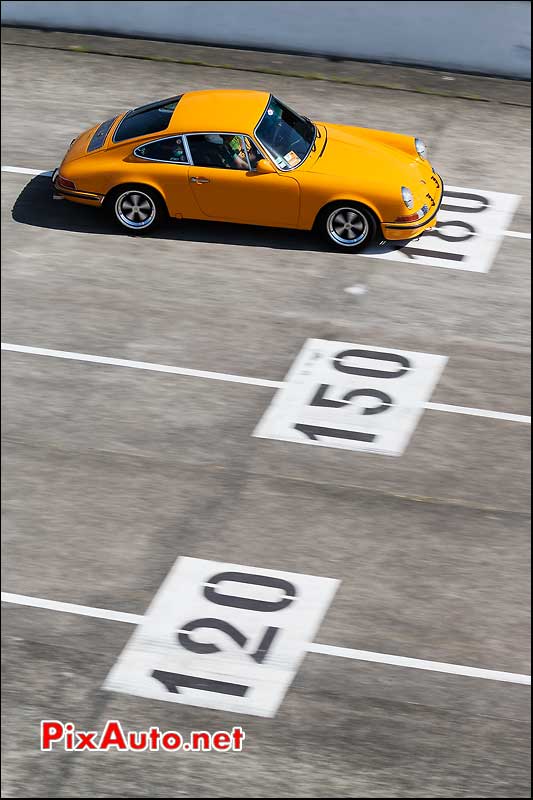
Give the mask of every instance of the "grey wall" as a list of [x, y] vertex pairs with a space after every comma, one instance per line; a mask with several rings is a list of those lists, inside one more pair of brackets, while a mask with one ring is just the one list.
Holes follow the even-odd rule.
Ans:
[[529, 2], [475, 0], [471, 2], [424, 0], [397, 2], [314, 0], [287, 2], [213, 2], [197, 0], [193, 2], [122, 1], [32, 2], [6, 0], [2, 5], [2, 23], [138, 36], [148, 38], [312, 53], [386, 62], [419, 65], [530, 79], [531, 6]]

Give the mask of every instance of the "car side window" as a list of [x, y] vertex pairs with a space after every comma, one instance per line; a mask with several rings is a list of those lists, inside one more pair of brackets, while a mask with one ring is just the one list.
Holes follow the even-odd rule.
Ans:
[[199, 134], [187, 135], [187, 141], [194, 166], [199, 166], [226, 169], [248, 170], [249, 168], [243, 137], [239, 135], [207, 133], [209, 134]]
[[182, 136], [173, 136], [145, 144], [135, 149], [134, 154], [139, 157], [157, 161], [180, 163], [188, 163]]

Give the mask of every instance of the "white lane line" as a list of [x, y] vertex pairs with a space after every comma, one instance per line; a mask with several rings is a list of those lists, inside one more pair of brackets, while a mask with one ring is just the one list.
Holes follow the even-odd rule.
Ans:
[[[33, 175], [51, 176], [54, 170], [45, 171], [13, 166], [2, 165], [1, 170], [5, 172]], [[526, 232], [504, 231], [504, 235], [507, 236], [517, 238], [531, 239], [531, 233]]]
[[21, 174], [34, 175], [51, 176], [54, 170], [45, 171], [26, 168], [7, 166], [1, 166], [2, 172], [18, 173]]
[[166, 365], [143, 362], [64, 351], [51, 350], [49, 349], [2, 343], [0, 349], [9, 351], [58, 358], [81, 361], [92, 363], [174, 374], [191, 377], [210, 379], [271, 388], [279, 388], [284, 385], [283, 382], [273, 381], [222, 373], [175, 367]]
[[140, 624], [143, 618], [142, 615], [133, 614], [99, 608], [90, 607], [28, 596], [6, 592], [1, 592], [1, 601], [4, 602], [38, 608], [90, 617], [134, 624]]
[[531, 239], [531, 233], [524, 232], [510, 231], [506, 231], [505, 230], [504, 235], [511, 237], [518, 238]]
[[[91, 363], [145, 370], [192, 377], [209, 379], [272, 388], [282, 388], [286, 382], [254, 378], [229, 374], [175, 367], [166, 365], [135, 361], [87, 354], [6, 343], [2, 342], [1, 349], [7, 351], [87, 362]], [[443, 404], [425, 403], [424, 408], [431, 410], [490, 418], [505, 421], [531, 424], [531, 417], [529, 416]]]
[[[307, 648], [308, 652], [390, 665], [465, 676], [527, 685], [531, 685], [531, 675], [507, 672], [412, 658], [341, 647], [312, 643]], [[141, 624], [144, 615], [131, 614], [106, 609], [89, 607], [6, 592], [1, 592], [1, 598], [2, 602], [108, 620], [133, 624]]]
[[418, 669], [492, 680], [531, 685], [531, 676], [526, 674], [504, 672], [442, 662], [430, 661], [352, 649], [313, 643], [306, 648], [310, 652], [396, 666]]
[[424, 406], [426, 410], [431, 410], [476, 416], [496, 419], [506, 421], [518, 422], [527, 424], [531, 424], [531, 416], [484, 410], [475, 408], [427, 402]]

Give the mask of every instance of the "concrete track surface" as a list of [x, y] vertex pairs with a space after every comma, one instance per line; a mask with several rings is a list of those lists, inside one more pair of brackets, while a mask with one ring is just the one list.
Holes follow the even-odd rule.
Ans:
[[[241, 57], [238, 70], [69, 50], [69, 34], [50, 48], [48, 35], [7, 30], [2, 63], [2, 165], [40, 172], [55, 168], [76, 133], [122, 109], [195, 88], [244, 87], [269, 89], [312, 118], [412, 133], [428, 141], [432, 160], [448, 186], [518, 196], [480, 269], [463, 269], [411, 260], [328, 253], [307, 234], [219, 224], [176, 221], [142, 240], [116, 232], [98, 211], [51, 200], [50, 177], [7, 171], [2, 174], [2, 341], [12, 348], [3, 353], [3, 591], [3, 794], [12, 797], [529, 797], [529, 478], [529, 340], [530, 256], [529, 107], [516, 99], [517, 84], [469, 78], [483, 101], [453, 96], [453, 76], [434, 75], [444, 92], [417, 90], [429, 75], [404, 69], [399, 89], [263, 74]], [[134, 630], [119, 614], [143, 615], [178, 557], [337, 579], [338, 589], [274, 716], [264, 717], [106, 690], [102, 686]], [[402, 456], [396, 457], [252, 436], [258, 423], [308, 338], [446, 356], [448, 360]], [[247, 733], [243, 753], [141, 753], [39, 752], [40, 719], [71, 721], [82, 730], [101, 730], [107, 719], [119, 719], [126, 729], [220, 730], [241, 724]], [[174, 367], [177, 373], [98, 363], [98, 357]], [[391, 664], [345, 656], [353, 650], [394, 656]], [[401, 657], [445, 665], [443, 672], [401, 663]], [[31, 598], [58, 602], [58, 607], [33, 607]], [[474, 241], [492, 237], [497, 220]], [[89, 614], [72, 613], [71, 603], [89, 608]], [[61, 357], [64, 353], [87, 354], [92, 360]], [[98, 608], [117, 612], [102, 620]]]

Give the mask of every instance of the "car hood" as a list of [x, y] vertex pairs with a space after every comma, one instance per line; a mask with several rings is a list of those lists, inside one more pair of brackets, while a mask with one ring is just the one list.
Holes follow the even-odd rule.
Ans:
[[[377, 137], [388, 136], [384, 132], [367, 129], [327, 124], [321, 124], [323, 134], [327, 135], [327, 141], [322, 151], [320, 139], [317, 148], [317, 156], [314, 161], [308, 165], [308, 171], [345, 179], [360, 176], [363, 170], [366, 175], [371, 174], [377, 184], [382, 179], [390, 185], [394, 180], [400, 185], [416, 185], [424, 176], [424, 170], [420, 160], [415, 154], [410, 154], [396, 145], [381, 141]], [[405, 139], [398, 136], [398, 140]]]

